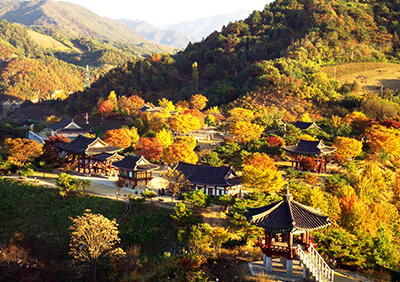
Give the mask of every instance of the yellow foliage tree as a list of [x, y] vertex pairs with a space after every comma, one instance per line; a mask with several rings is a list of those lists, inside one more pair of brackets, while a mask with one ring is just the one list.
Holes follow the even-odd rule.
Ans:
[[175, 164], [179, 161], [185, 162], [193, 164], [197, 163], [198, 159], [197, 155], [194, 151], [190, 149], [188, 145], [184, 143], [174, 143], [168, 147], [163, 150], [162, 157], [163, 161], [167, 163]]
[[234, 108], [229, 112], [230, 114], [230, 120], [232, 120], [234, 122], [241, 121], [245, 121], [249, 122], [254, 119], [254, 113], [250, 110], [242, 108]]
[[337, 148], [336, 152], [339, 157], [344, 159], [349, 158], [353, 158], [359, 156], [362, 151], [363, 143], [353, 138], [349, 138], [345, 137], [337, 136], [334, 142], [333, 146]]
[[173, 105], [172, 101], [169, 100], [165, 98], [163, 98], [160, 100], [159, 98], [158, 102], [160, 107], [164, 107], [165, 108], [169, 111], [173, 111], [175, 110], [175, 106]]
[[259, 139], [264, 131], [264, 127], [261, 126], [256, 124], [252, 124], [251, 122], [243, 121], [238, 121], [230, 125], [230, 133], [240, 142], [242, 142], [246, 143], [251, 141], [252, 140]]
[[156, 134], [156, 139], [164, 146], [162, 147], [167, 147], [173, 144], [173, 135], [171, 131], [164, 128]]
[[70, 253], [76, 262], [90, 263], [93, 271], [94, 281], [96, 281], [96, 267], [98, 260], [104, 257], [113, 257], [124, 256], [125, 252], [121, 248], [117, 247], [120, 242], [118, 227], [115, 219], [111, 220], [100, 214], [92, 214], [90, 210], [86, 210], [84, 214], [75, 218], [70, 218], [74, 224], [69, 228], [71, 232], [70, 247]]
[[8, 160], [11, 164], [15, 165], [19, 168], [22, 168], [27, 162], [31, 161], [35, 158], [40, 156], [42, 153], [42, 147], [37, 141], [31, 140], [24, 138], [7, 138], [4, 142], [2, 149], [2, 152], [6, 155]]
[[127, 130], [123, 129], [113, 129], [107, 131], [104, 136], [104, 140], [107, 144], [117, 146], [124, 148], [127, 148], [131, 146], [131, 139], [129, 135], [127, 134]]
[[136, 128], [132, 126], [131, 128], [126, 127], [122, 127], [122, 129], [130, 139], [131, 145], [132, 146], [134, 147], [139, 141], [140, 137]]
[[274, 160], [270, 158], [267, 154], [263, 153], [255, 153], [245, 157], [243, 163], [243, 172], [242, 179], [245, 186], [258, 189], [263, 192], [268, 193], [274, 193], [283, 187], [285, 183], [282, 177], [282, 175], [278, 170], [274, 163]]
[[186, 134], [191, 131], [193, 130], [197, 130], [201, 128], [202, 124], [199, 118], [190, 114], [180, 114], [175, 116], [171, 119], [170, 124], [171, 129], [181, 132], [182, 134]]
[[208, 100], [206, 97], [200, 94], [196, 94], [192, 96], [190, 100], [190, 104], [193, 109], [203, 110], [206, 107]]

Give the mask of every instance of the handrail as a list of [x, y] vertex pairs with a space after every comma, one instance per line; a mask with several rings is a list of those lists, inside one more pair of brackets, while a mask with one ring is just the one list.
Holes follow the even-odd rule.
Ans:
[[303, 264], [309, 269], [309, 271], [315, 275], [315, 280], [317, 281], [321, 281], [322, 277], [325, 277], [329, 279], [329, 281], [334, 281], [334, 272], [324, 260], [313, 246], [314, 245], [310, 244], [308, 250], [308, 254], [303, 251], [300, 245], [299, 245], [297, 249], [298, 255]]

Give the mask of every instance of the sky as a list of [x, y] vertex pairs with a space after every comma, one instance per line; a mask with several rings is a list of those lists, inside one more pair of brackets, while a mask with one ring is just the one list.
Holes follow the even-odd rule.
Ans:
[[265, 5], [272, 0], [198, 0], [194, 1], [186, 0], [100, 0], [55, 0], [58, 1], [71, 2], [87, 8], [99, 15], [113, 19], [118, 19], [123, 18], [131, 20], [142, 20], [150, 23], [154, 25], [163, 25], [179, 23], [185, 21], [198, 19], [221, 14], [225, 14], [243, 10], [263, 10]]

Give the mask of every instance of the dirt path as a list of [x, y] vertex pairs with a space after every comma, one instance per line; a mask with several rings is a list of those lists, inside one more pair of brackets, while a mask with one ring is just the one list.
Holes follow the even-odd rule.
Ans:
[[204, 209], [200, 209], [197, 211], [203, 222], [208, 224], [213, 227], [222, 227], [226, 228], [229, 226], [229, 222], [225, 213], [219, 211], [221, 207], [216, 205], [212, 205], [209, 207]]

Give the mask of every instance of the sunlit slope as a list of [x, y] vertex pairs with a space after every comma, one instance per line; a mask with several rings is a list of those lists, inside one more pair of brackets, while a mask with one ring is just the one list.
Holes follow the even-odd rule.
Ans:
[[328, 76], [333, 78], [335, 75], [335, 67], [336, 69], [336, 78], [341, 84], [346, 83], [352, 83], [355, 81], [365, 88], [372, 91], [380, 91], [382, 87], [392, 89], [400, 90], [400, 65], [392, 63], [372, 62], [360, 62], [358, 63], [350, 63], [332, 66], [322, 67], [322, 71], [328, 74]]

